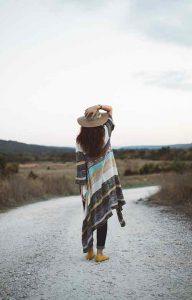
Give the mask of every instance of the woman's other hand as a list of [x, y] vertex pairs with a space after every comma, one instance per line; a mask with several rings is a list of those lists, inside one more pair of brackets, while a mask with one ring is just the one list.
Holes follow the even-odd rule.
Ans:
[[102, 105], [102, 110], [107, 111], [105, 112], [109, 112], [108, 113], [112, 118], [112, 115], [113, 111], [112, 106], [106, 105]]

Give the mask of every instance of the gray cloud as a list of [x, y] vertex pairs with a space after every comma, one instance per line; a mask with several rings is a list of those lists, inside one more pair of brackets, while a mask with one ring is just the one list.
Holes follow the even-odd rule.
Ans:
[[190, 71], [186, 70], [175, 70], [175, 71], [155, 72], [139, 72], [134, 74], [135, 77], [142, 80], [143, 81], [147, 84], [151, 85], [155, 85], [161, 87], [172, 89], [178, 89], [186, 91], [191, 91], [192, 89], [192, 74]]
[[154, 39], [158, 39], [164, 41], [178, 44], [186, 46], [192, 46], [192, 2], [189, 0], [169, 0], [165, 1], [161, 0], [148, 0], [144, 1], [140, 0], [131, 0], [130, 5], [129, 19], [128, 21], [129, 29], [147, 36]]

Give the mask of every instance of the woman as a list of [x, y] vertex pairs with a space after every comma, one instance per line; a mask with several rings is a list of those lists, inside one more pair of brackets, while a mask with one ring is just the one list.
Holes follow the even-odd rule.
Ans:
[[[115, 126], [112, 115], [112, 107], [105, 105], [96, 105], [86, 109], [84, 116], [78, 118], [77, 121], [81, 126], [81, 130], [76, 139], [76, 163], [77, 171], [75, 183], [79, 184], [80, 192], [82, 198], [84, 211], [84, 218], [82, 226], [82, 238], [83, 252], [87, 254], [85, 259], [93, 259], [95, 256], [95, 261], [100, 262], [109, 259], [109, 256], [103, 254], [103, 249], [105, 248], [105, 244], [107, 231], [107, 219], [113, 215], [112, 209], [117, 209], [117, 211], [121, 213], [122, 207], [126, 203], [124, 199], [114, 156], [110, 141], [111, 134]], [[97, 255], [94, 254], [93, 247], [93, 231], [97, 229]], [[104, 110], [106, 113], [100, 113], [100, 109]]]

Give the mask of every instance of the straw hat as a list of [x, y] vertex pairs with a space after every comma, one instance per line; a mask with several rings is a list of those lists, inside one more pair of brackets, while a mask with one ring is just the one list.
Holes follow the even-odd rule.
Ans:
[[79, 124], [80, 125], [84, 127], [96, 127], [102, 125], [108, 120], [109, 115], [106, 111], [106, 113], [101, 113], [100, 114], [99, 109], [95, 114], [94, 116], [90, 116], [84, 117], [86, 116], [82, 116], [78, 118], [77, 117], [77, 121]]

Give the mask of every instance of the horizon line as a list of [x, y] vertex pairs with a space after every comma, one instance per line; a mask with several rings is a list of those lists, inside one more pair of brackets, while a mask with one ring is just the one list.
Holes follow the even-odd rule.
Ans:
[[[166, 146], [183, 145], [188, 145], [192, 144], [192, 140], [191, 142], [183, 143], [180, 142], [171, 144], [137, 144], [139, 145], [134, 144], [130, 145], [112, 146], [112, 148], [118, 148], [135, 147], [151, 147]], [[67, 145], [63, 146], [55, 145], [50, 145], [34, 143], [29, 143], [21, 141], [9, 139], [9, 140], [0, 139], [0, 141], [13, 142], [23, 143], [26, 144], [31, 145], [35, 145], [49, 147], [67, 148], [75, 148], [75, 144], [73, 145]]]

